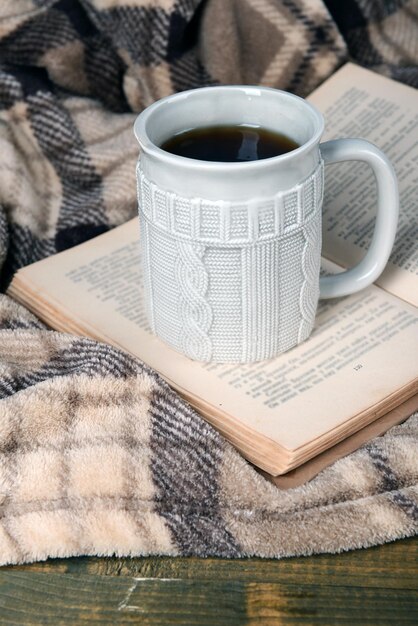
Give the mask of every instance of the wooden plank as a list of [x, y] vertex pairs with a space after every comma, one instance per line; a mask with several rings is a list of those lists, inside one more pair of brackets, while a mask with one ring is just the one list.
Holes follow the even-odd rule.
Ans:
[[34, 572], [0, 572], [0, 624], [9, 626], [13, 625], [40, 624], [46, 625], [95, 623], [100, 624], [126, 624], [139, 623], [154, 626], [162, 624], [184, 624], [200, 626], [207, 624], [237, 625], [244, 624], [361, 624], [416, 624], [418, 617], [417, 595], [414, 591], [324, 585], [294, 584], [229, 581], [208, 583], [201, 580], [128, 578]]
[[155, 626], [162, 624], [215, 625], [244, 624], [270, 626], [293, 624], [397, 625], [418, 623], [418, 539], [410, 539], [371, 549], [355, 551], [339, 555], [321, 555], [304, 558], [277, 560], [247, 559], [239, 560], [155, 557], [128, 559], [81, 558], [53, 560], [44, 563], [0, 569], [0, 625], [75, 624], [93, 623], [102, 624], [140, 624]]
[[246, 604], [247, 608], [247, 624], [269, 626], [297, 624], [315, 624], [320, 626], [345, 624], [352, 626], [359, 625], [364, 626], [368, 624], [381, 626], [388, 625], [417, 624], [418, 613], [417, 598], [415, 592], [395, 590], [336, 587], [335, 586], [321, 587], [313, 585], [286, 585], [250, 583], [247, 588]]
[[11, 572], [0, 572], [0, 624], [10, 625], [41, 624], [45, 625], [94, 623], [101, 624], [134, 624], [141, 618], [141, 624], [179, 624], [202, 625], [213, 619], [225, 625], [246, 623], [245, 608], [245, 583], [213, 583], [209, 586], [202, 581], [129, 578], [33, 572]]

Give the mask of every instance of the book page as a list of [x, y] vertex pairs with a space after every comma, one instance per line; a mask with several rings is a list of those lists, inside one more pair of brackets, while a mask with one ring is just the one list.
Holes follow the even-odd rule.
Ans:
[[44, 299], [57, 311], [64, 311], [68, 318], [82, 322], [92, 335], [127, 350], [161, 373], [176, 389], [185, 392], [203, 407], [215, 407], [219, 413], [233, 417], [244, 428], [252, 429], [290, 450], [295, 450], [343, 424], [362, 411], [394, 393], [417, 378], [418, 330], [418, 310], [374, 286], [358, 294], [336, 301], [327, 301], [320, 305], [315, 329], [309, 341], [272, 360], [246, 365], [202, 364], [191, 360], [171, 349], [149, 332], [144, 312], [139, 254], [138, 228], [137, 219], [126, 224], [89, 242], [23, 269], [17, 274], [37, 300]]
[[330, 465], [339, 459], [350, 454], [369, 441], [387, 432], [390, 428], [403, 422], [411, 416], [414, 412], [418, 411], [418, 395], [414, 395], [397, 407], [332, 447], [317, 455], [295, 469], [280, 476], [273, 476], [260, 470], [263, 475], [281, 489], [293, 488], [303, 484], [310, 480], [326, 467]]
[[[418, 307], [418, 91], [352, 64], [347, 64], [307, 98], [321, 110], [325, 118], [325, 131], [323, 140], [345, 137], [361, 137], [374, 143], [385, 152], [393, 164], [398, 179], [400, 195], [400, 210], [397, 236], [388, 266], [377, 282], [383, 288]], [[326, 256], [345, 267], [350, 267], [360, 260], [369, 246], [374, 227], [377, 202], [376, 184], [371, 169], [360, 162], [328, 165], [325, 169], [325, 190], [323, 220], [323, 251]]]

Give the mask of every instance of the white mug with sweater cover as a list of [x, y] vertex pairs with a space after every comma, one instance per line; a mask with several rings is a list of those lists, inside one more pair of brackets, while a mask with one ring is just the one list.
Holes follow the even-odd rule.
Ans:
[[[361, 290], [376, 280], [386, 265], [395, 238], [398, 212], [397, 182], [392, 166], [384, 154], [372, 144], [362, 139], [339, 139], [320, 144], [325, 122], [318, 110], [306, 101], [289, 93], [273, 89], [247, 86], [218, 86], [182, 92], [157, 101], [142, 112], [135, 121], [135, 134], [141, 148], [137, 171], [142, 258], [148, 319], [152, 331], [172, 347], [193, 359], [209, 362], [251, 362], [274, 357], [307, 339], [313, 329], [318, 299], [339, 297]], [[372, 167], [378, 190], [378, 205], [374, 234], [369, 250], [358, 265], [335, 276], [320, 277], [321, 225], [325, 164], [359, 159]], [[187, 129], [223, 125], [254, 125], [284, 134], [300, 146], [280, 156], [243, 162], [204, 161], [173, 154], [160, 148], [166, 140]]]

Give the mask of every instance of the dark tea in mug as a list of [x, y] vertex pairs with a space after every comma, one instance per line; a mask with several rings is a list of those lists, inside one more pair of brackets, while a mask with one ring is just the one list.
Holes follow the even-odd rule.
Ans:
[[271, 130], [262, 127], [246, 125], [222, 125], [217, 126], [196, 128], [178, 133], [164, 142], [160, 147], [164, 150], [175, 155], [204, 161], [225, 162], [241, 162], [265, 159], [281, 155], [296, 149], [299, 145], [288, 137]]

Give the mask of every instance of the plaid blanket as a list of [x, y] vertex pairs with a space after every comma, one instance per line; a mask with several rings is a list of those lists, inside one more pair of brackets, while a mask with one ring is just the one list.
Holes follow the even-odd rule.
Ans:
[[136, 360], [108, 346], [51, 331], [4, 294], [16, 269], [79, 243], [128, 220], [136, 214], [135, 175], [137, 148], [131, 131], [135, 113], [154, 100], [175, 91], [216, 83], [249, 83], [280, 87], [305, 96], [348, 58], [418, 87], [418, 9], [415, 1], [353, 0], [204, 0], [12, 0], [0, 5], [0, 282], [0, 482], [0, 564], [80, 554], [183, 554], [233, 556], [278, 556], [342, 550], [371, 545], [414, 534], [418, 527], [418, 470], [414, 453], [418, 432], [418, 415], [328, 469], [307, 485], [282, 493], [257, 474], [221, 437], [182, 401], [155, 373]]

